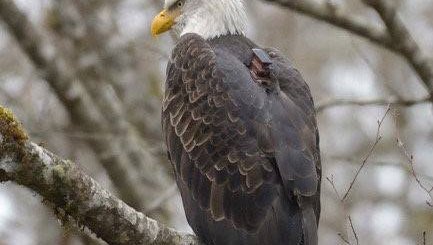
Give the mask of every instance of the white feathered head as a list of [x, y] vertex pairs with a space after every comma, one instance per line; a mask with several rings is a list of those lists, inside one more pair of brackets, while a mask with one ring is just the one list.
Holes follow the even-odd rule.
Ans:
[[214, 38], [222, 35], [233, 34], [244, 34], [246, 28], [247, 20], [243, 0], [165, 0], [163, 11], [156, 16], [153, 21], [151, 31], [154, 36], [158, 35], [167, 31], [173, 29], [180, 35], [187, 33], [195, 33], [206, 39]]

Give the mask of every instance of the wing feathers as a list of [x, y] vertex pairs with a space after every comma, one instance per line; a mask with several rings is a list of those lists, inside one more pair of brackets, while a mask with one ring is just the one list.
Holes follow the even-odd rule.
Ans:
[[[317, 172], [318, 149], [315, 135], [316, 129], [310, 96], [306, 102], [302, 94], [306, 89], [299, 84], [299, 78], [278, 71], [272, 76], [281, 83], [281, 92], [269, 93], [252, 79], [248, 69], [241, 61], [215, 50], [204, 40], [192, 33], [183, 36], [173, 52], [167, 71], [166, 89], [163, 104], [163, 123], [169, 151], [179, 179], [185, 183], [192, 197], [203, 211], [209, 212], [215, 222], [225, 220], [238, 229], [255, 232], [269, 219], [277, 219], [270, 215], [277, 200], [289, 199], [293, 202], [285, 208], [297, 207], [290, 195], [310, 196], [317, 195], [319, 177]], [[313, 241], [316, 227], [309, 221], [315, 214], [309, 211], [305, 213], [303, 223], [307, 238]], [[277, 218], [290, 223], [300, 220], [298, 216]], [[286, 69], [285, 60], [274, 66], [279, 69]], [[296, 80], [296, 85], [289, 85], [283, 80], [288, 78]], [[180, 152], [178, 148], [184, 149], [181, 157], [175, 157]], [[293, 92], [285, 92], [289, 88], [294, 88]], [[285, 188], [282, 194], [282, 183]], [[286, 212], [279, 209], [280, 214]]]
[[211, 210], [212, 216], [216, 222], [224, 219], [225, 215], [223, 203], [224, 198], [224, 186], [220, 185], [215, 182], [212, 183], [211, 194]]

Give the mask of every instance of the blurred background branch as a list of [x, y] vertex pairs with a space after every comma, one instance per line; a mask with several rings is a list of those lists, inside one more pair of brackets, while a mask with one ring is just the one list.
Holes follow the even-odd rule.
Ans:
[[344, 13], [340, 6], [330, 1], [326, 1], [322, 3], [310, 0], [299, 1], [293, 0], [266, 0], [264, 1], [274, 2], [280, 5], [309, 16], [318, 20], [326, 22], [330, 24], [348, 31], [394, 52], [406, 59], [408, 63], [414, 70], [420, 78], [428, 91], [433, 95], [433, 64], [432, 57], [427, 58], [422, 52], [416, 41], [415, 41], [403, 22], [399, 18], [396, 11], [396, 8], [389, 4], [384, 0], [361, 0], [374, 9], [379, 15], [385, 24], [386, 28], [379, 29], [374, 25], [370, 24], [366, 21], [362, 22], [350, 15]]
[[387, 31], [390, 35], [396, 48], [398, 53], [406, 59], [409, 65], [413, 68], [429, 91], [432, 96], [433, 94], [433, 66], [432, 57], [427, 57], [421, 50], [418, 44], [414, 39], [405, 25], [398, 16], [395, 5], [393, 6], [384, 0], [363, 0], [367, 5], [372, 7], [379, 15], [387, 27]]
[[365, 21], [362, 21], [354, 17], [349, 14], [343, 13], [342, 7], [330, 1], [320, 2], [312, 0], [296, 1], [298, 0], [263, 0], [277, 4], [313, 18], [346, 30], [361, 37], [365, 38], [372, 42], [394, 51], [394, 44], [390, 36], [385, 30], [380, 28]]
[[[101, 138], [91, 137], [87, 139], [89, 145], [95, 152], [100, 162], [106, 170], [117, 189], [122, 199], [139, 210], [144, 210], [146, 205], [144, 196], [155, 195], [166, 186], [169, 179], [162, 167], [146, 149], [145, 144], [136, 132], [137, 130], [128, 122], [116, 93], [106, 81], [110, 80], [101, 74], [108, 74], [100, 67], [87, 67], [86, 71], [75, 71], [81, 64], [71, 65], [75, 60], [69, 60], [59, 51], [55, 52], [55, 59], [44, 53], [43, 37], [28, 20], [25, 15], [18, 10], [13, 1], [6, 0], [0, 3], [0, 15], [8, 26], [10, 31], [15, 37], [22, 49], [38, 70], [40, 75], [46, 80], [69, 113], [72, 122], [84, 132], [94, 133], [99, 132], [114, 132], [117, 137]], [[66, 37], [89, 46], [88, 40], [79, 40], [75, 37]], [[82, 33], [85, 38], [93, 36], [89, 33]], [[71, 23], [71, 20], [64, 20], [59, 23]], [[66, 18], [66, 14], [57, 16]], [[103, 46], [94, 44], [94, 48]], [[82, 47], [75, 47], [76, 51]]]
[[428, 98], [410, 100], [398, 99], [386, 99], [364, 100], [360, 100], [342, 99], [338, 100], [338, 99], [323, 103], [319, 103], [316, 107], [316, 111], [319, 113], [327, 109], [330, 109], [334, 107], [345, 106], [387, 106], [392, 105], [405, 107], [409, 107], [422, 104], [430, 103], [431, 99], [430, 97], [426, 97]]

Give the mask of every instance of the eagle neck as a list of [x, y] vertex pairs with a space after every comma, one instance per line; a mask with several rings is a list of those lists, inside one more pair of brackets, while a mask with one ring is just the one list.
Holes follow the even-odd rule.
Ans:
[[181, 33], [181, 35], [188, 33], [194, 33], [199, 35], [205, 39], [210, 39], [229, 34], [236, 35], [243, 35], [246, 28], [247, 19], [242, 0], [221, 0], [217, 1], [213, 0], [195, 0], [190, 2], [190, 6], [185, 6], [186, 12], [184, 13], [183, 26]]

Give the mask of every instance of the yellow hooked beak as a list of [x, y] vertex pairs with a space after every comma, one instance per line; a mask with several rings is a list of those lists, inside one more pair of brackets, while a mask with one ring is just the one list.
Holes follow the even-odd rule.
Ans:
[[178, 11], [172, 11], [164, 10], [158, 14], [153, 20], [151, 27], [151, 33], [154, 37], [167, 31], [170, 30], [175, 23], [175, 20], [179, 14]]

